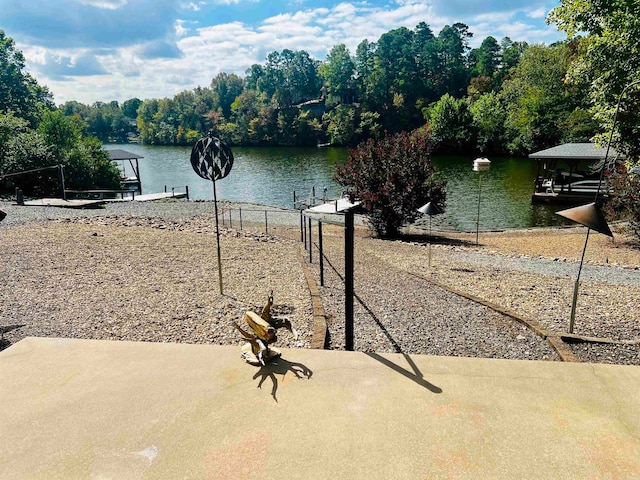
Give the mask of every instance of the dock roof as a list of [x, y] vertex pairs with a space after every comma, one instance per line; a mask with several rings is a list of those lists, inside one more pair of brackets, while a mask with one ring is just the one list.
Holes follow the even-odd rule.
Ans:
[[[592, 143], [568, 143], [536, 152], [530, 154], [528, 158], [537, 159], [564, 159], [587, 160], [596, 161], [604, 159], [607, 149], [598, 147]], [[613, 148], [609, 148], [609, 158], [625, 158], [624, 154], [618, 154]]]
[[112, 150], [108, 150], [109, 155], [111, 160], [122, 160], [139, 159], [144, 157], [128, 151], [120, 149], [114, 149]]

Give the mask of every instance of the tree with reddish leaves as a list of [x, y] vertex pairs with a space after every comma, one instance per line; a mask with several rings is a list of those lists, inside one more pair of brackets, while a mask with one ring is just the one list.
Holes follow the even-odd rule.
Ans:
[[403, 225], [416, 219], [418, 215], [417, 209], [429, 201], [433, 202], [443, 211], [446, 199], [445, 182], [435, 180], [435, 172], [431, 157], [433, 143], [429, 130], [417, 130], [411, 133], [402, 133], [386, 136], [379, 140], [370, 139], [360, 144], [354, 149], [349, 151], [348, 161], [344, 166], [338, 167], [335, 180], [345, 187], [348, 195], [360, 201], [368, 212], [370, 225], [379, 237], [396, 237]]

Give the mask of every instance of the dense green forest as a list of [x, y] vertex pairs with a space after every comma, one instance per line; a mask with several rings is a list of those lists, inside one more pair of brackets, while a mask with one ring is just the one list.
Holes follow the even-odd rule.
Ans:
[[307, 52], [286, 50], [268, 53], [264, 64], [253, 64], [242, 78], [235, 74], [220, 73], [213, 78], [209, 86], [181, 92], [172, 98], [139, 100], [134, 98], [124, 102], [96, 103], [90, 106], [68, 101], [59, 108], [67, 115], [79, 117], [87, 123], [89, 133], [105, 140], [122, 141], [136, 137], [146, 144], [189, 145], [210, 131], [238, 145], [284, 145], [307, 146], [321, 144], [352, 146], [367, 138], [380, 136], [385, 132], [409, 131], [428, 123], [437, 142], [437, 151], [448, 153], [470, 152], [523, 154], [564, 141], [587, 141], [596, 131], [597, 126], [588, 110], [587, 90], [582, 85], [564, 83], [568, 67], [581, 47], [582, 39], [550, 46], [532, 45], [504, 38], [500, 41], [490, 36], [484, 39], [478, 48], [469, 48], [472, 32], [462, 23], [447, 25], [436, 36], [425, 22], [412, 29], [402, 27], [385, 33], [375, 42], [363, 40], [353, 55], [343, 44], [333, 47], [323, 61], [314, 60]]
[[[87, 127], [80, 118], [67, 117], [54, 106], [51, 93], [24, 70], [25, 60], [21, 52], [16, 50], [14, 41], [0, 29], [0, 192], [12, 192], [14, 187], [19, 187], [27, 194], [49, 195], [61, 193], [56, 169], [51, 167], [63, 165], [68, 189], [108, 188], [118, 188], [120, 181], [118, 170], [110, 160], [99, 139], [82, 134]], [[27, 174], [17, 173], [36, 170]]]
[[[221, 72], [206, 86], [184, 91], [171, 98], [101, 102], [88, 106], [74, 101], [55, 107], [51, 93], [24, 70], [25, 60], [10, 38], [0, 31], [0, 176], [3, 189], [11, 186], [6, 176], [18, 171], [53, 165], [65, 165], [70, 188], [107, 187], [118, 184], [118, 175], [99, 142], [137, 139], [150, 144], [190, 144], [210, 131], [236, 145], [310, 145], [325, 144], [354, 146], [366, 139], [381, 139], [387, 133], [411, 131], [421, 126], [430, 136], [436, 153], [524, 154], [563, 142], [596, 140], [603, 145], [611, 144], [627, 157], [627, 167], [637, 164], [640, 154], [640, 42], [640, 2], [586, 0], [579, 2], [561, 0], [547, 19], [569, 35], [566, 41], [547, 46], [486, 37], [477, 48], [470, 48], [471, 30], [461, 22], [446, 26], [436, 35], [425, 22], [413, 28], [397, 28], [382, 35], [374, 42], [364, 39], [352, 53], [343, 45], [334, 46], [323, 61], [313, 59], [307, 52], [286, 50], [268, 54], [263, 64], [254, 64], [241, 76]], [[611, 198], [612, 213], [632, 212], [640, 230], [640, 175], [623, 176]]]

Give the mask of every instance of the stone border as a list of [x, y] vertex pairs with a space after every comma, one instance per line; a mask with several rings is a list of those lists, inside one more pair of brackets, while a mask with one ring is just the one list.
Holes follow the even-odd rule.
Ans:
[[301, 245], [298, 252], [298, 258], [306, 279], [310, 294], [313, 312], [313, 330], [311, 344], [311, 349], [327, 349], [328, 331], [326, 318], [326, 314], [323, 307], [321, 294], [312, 272], [307, 265]]

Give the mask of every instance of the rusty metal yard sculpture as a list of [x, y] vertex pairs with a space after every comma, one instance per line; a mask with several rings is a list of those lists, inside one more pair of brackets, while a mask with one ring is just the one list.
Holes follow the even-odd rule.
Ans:
[[234, 322], [235, 327], [247, 342], [242, 348], [242, 357], [246, 362], [256, 366], [263, 365], [270, 360], [278, 357], [282, 354], [278, 349], [270, 347], [271, 344], [277, 341], [276, 330], [283, 327], [287, 329], [293, 334], [296, 340], [299, 336], [288, 319], [276, 319], [272, 317], [271, 310], [273, 303], [273, 292], [271, 292], [265, 305], [260, 315], [252, 311], [246, 311], [245, 320], [252, 332], [246, 331]]

